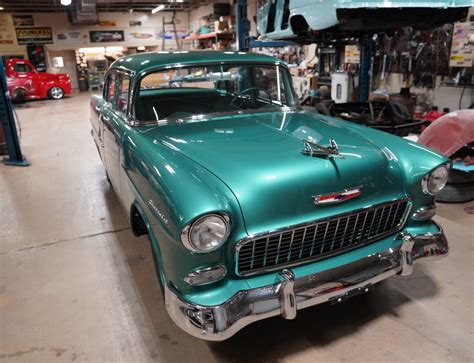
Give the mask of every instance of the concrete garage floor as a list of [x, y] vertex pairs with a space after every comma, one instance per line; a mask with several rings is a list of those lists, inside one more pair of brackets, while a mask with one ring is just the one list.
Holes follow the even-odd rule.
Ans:
[[256, 361], [301, 362], [326, 361], [474, 361], [473, 260], [473, 216], [464, 212], [465, 205], [440, 205], [437, 220], [445, 229], [452, 247], [450, 256], [442, 261], [418, 264], [413, 275], [407, 278], [395, 277], [381, 284], [373, 292], [334, 306], [324, 305], [300, 311], [296, 319], [290, 322], [278, 317], [249, 326], [232, 339], [221, 343], [210, 343], [192, 338], [175, 326], [167, 316], [154, 270], [148, 239], [133, 237], [124, 214], [106, 180], [104, 171], [90, 136], [88, 94], [80, 94], [66, 100], [32, 102], [18, 110], [22, 128], [23, 151], [32, 165], [26, 168], [0, 166], [0, 362], [121, 361], [128, 362], [149, 361], [172, 362]]

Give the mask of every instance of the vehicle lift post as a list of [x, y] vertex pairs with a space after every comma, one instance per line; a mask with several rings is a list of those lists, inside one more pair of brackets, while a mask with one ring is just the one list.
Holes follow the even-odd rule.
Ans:
[[0, 89], [1, 93], [0, 98], [0, 119], [7, 145], [8, 157], [4, 159], [4, 164], [18, 166], [28, 166], [29, 164], [22, 154], [18, 135], [13, 113], [11, 98], [8, 91], [6, 80], [6, 74], [3, 62], [3, 57], [0, 57]]
[[236, 21], [237, 43], [237, 51], [248, 51], [250, 47], [249, 30], [250, 32], [250, 23], [247, 17], [247, 0], [237, 0], [236, 7]]
[[359, 87], [358, 102], [367, 102], [369, 98], [372, 74], [374, 41], [371, 39], [362, 39], [360, 45], [360, 56], [359, 79]]

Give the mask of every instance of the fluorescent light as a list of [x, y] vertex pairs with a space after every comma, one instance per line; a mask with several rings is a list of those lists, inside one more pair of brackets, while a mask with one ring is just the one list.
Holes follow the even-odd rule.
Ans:
[[72, 0], [60, 0], [60, 3], [65, 6], [66, 6], [70, 5]]
[[154, 14], [164, 9], [165, 7], [165, 5], [161, 4], [163, 5], [160, 5], [155, 8], [150, 12], [153, 14]]

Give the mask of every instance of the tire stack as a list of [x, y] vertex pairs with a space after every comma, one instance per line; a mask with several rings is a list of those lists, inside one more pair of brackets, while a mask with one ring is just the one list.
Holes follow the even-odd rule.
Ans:
[[437, 196], [436, 199], [438, 202], [459, 203], [470, 202], [468, 201], [474, 200], [474, 172], [467, 172], [454, 169], [451, 169], [449, 173], [448, 180], [446, 185]]

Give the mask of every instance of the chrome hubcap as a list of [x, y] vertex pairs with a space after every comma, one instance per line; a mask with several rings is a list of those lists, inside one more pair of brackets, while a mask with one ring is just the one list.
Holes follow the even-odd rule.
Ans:
[[51, 89], [51, 95], [54, 99], [58, 99], [62, 98], [63, 94], [63, 93], [62, 89], [58, 87], [55, 87]]

